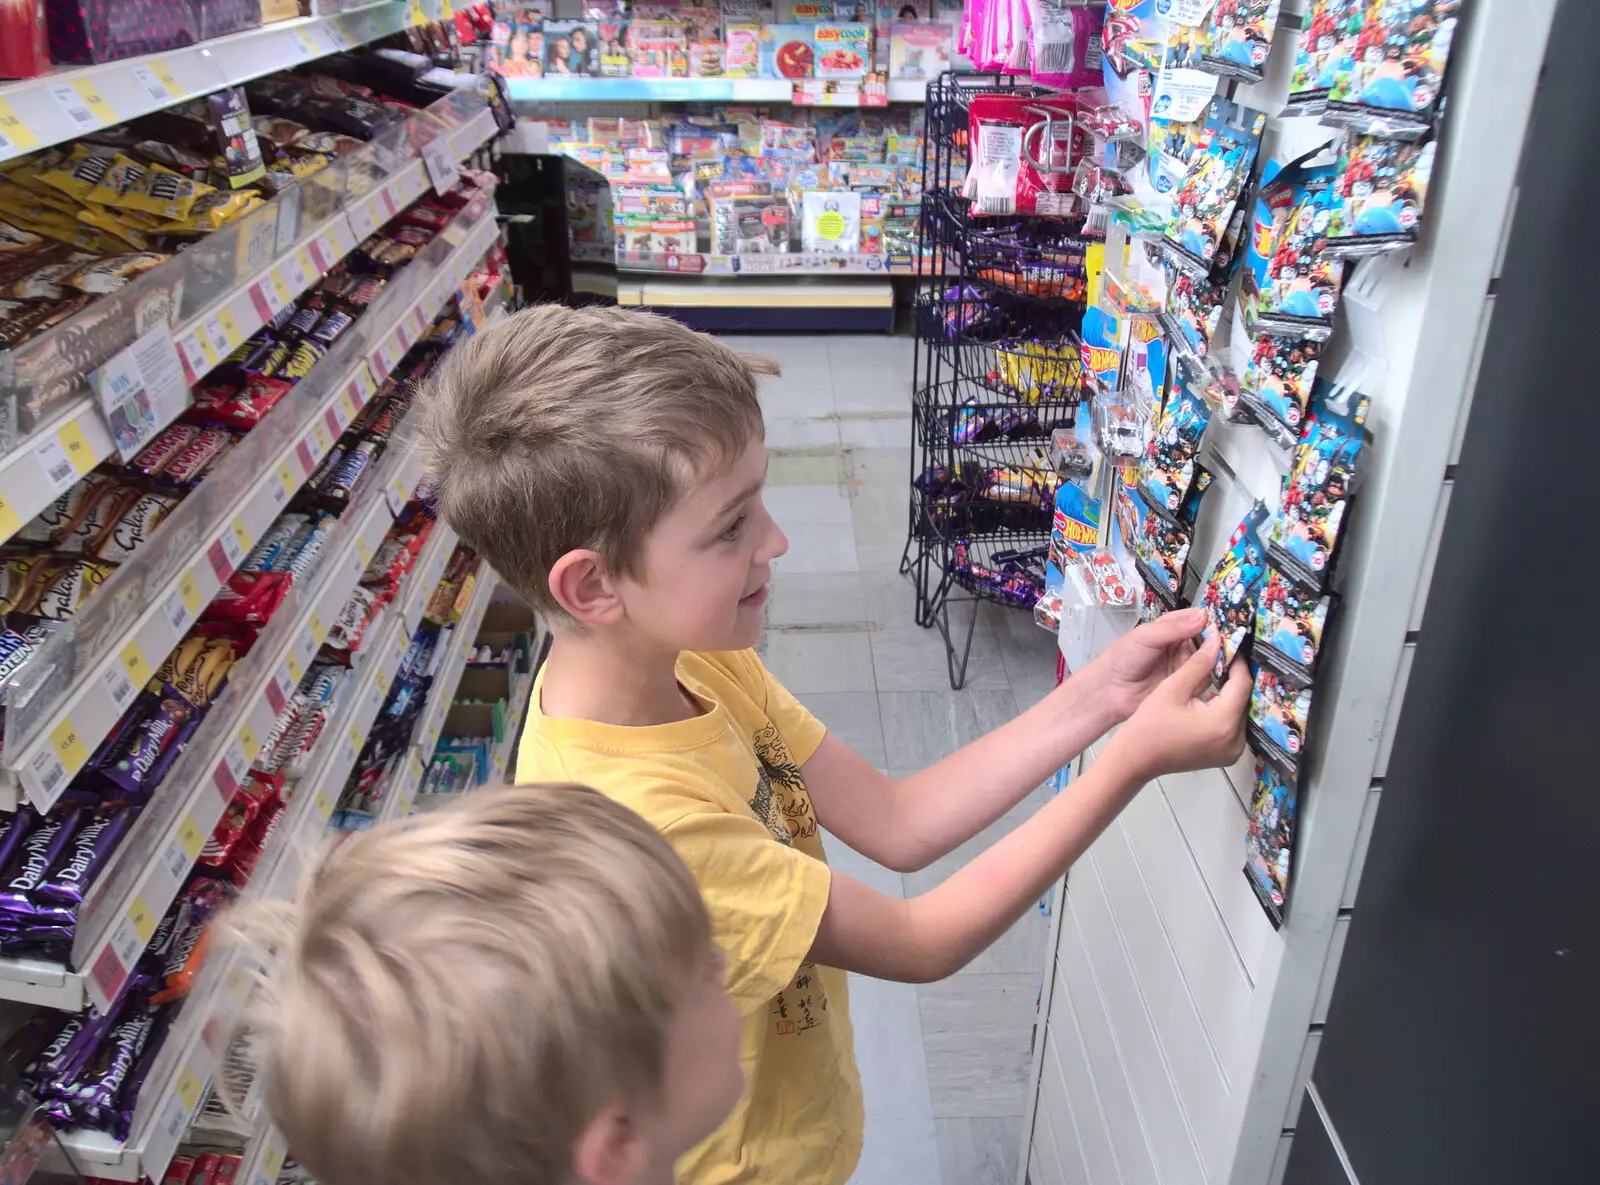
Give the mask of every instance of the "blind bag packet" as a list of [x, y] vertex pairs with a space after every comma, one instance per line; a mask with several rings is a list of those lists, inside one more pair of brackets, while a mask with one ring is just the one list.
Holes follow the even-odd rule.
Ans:
[[1304, 32], [1297, 46], [1284, 117], [1317, 116], [1325, 112], [1330, 94], [1337, 89], [1348, 89], [1349, 77], [1355, 66], [1356, 42], [1364, 22], [1366, 0], [1312, 0], [1305, 16]]
[[1277, 568], [1312, 591], [1324, 589], [1332, 566], [1365, 439], [1365, 422], [1371, 400], [1352, 388], [1318, 383], [1311, 409], [1297, 443], [1285, 483], [1282, 505], [1268, 537], [1269, 554]]
[[1297, 786], [1271, 764], [1257, 760], [1255, 764], [1255, 781], [1246, 839], [1245, 874], [1274, 928], [1281, 927], [1288, 890], [1297, 806]]
[[1259, 594], [1252, 653], [1257, 662], [1273, 670], [1290, 683], [1301, 685], [1311, 681], [1332, 605], [1331, 595], [1308, 592], [1275, 568], [1269, 567], [1267, 576]]
[[1368, 135], [1349, 134], [1343, 143], [1330, 211], [1325, 252], [1338, 258], [1355, 258], [1404, 248], [1415, 242], [1420, 227], [1435, 154], [1435, 141], [1409, 142]]
[[1161, 262], [1166, 281], [1161, 319], [1177, 358], [1204, 358], [1211, 339], [1220, 325], [1227, 302], [1230, 268], [1214, 268], [1205, 277], [1164, 258]]
[[1330, 336], [1343, 282], [1344, 263], [1329, 251], [1329, 234], [1339, 190], [1339, 167], [1319, 150], [1289, 165], [1262, 185], [1252, 205], [1251, 233], [1242, 274], [1239, 304], [1247, 332], [1289, 334], [1321, 341]]
[[1208, 16], [1198, 28], [1197, 46], [1198, 56], [1197, 68], [1208, 73], [1253, 84], [1263, 81], [1281, 6], [1281, 0], [1217, 0]]
[[1240, 400], [1260, 425], [1281, 445], [1292, 446], [1302, 424], [1315, 380], [1321, 346], [1314, 340], [1265, 334], [1253, 339], [1243, 333], [1236, 336], [1249, 352], [1240, 377]]
[[1393, 0], [1382, 5], [1371, 5], [1355, 41], [1353, 60], [1349, 70], [1340, 74], [1329, 91], [1321, 119], [1325, 124], [1350, 128], [1360, 133], [1413, 140], [1428, 132], [1435, 115], [1462, 0]]
[[1147, 587], [1154, 586], [1165, 601], [1175, 608], [1181, 600], [1188, 556], [1192, 545], [1194, 523], [1204, 493], [1213, 479], [1209, 470], [1196, 465], [1193, 481], [1176, 517], [1154, 512], [1144, 515], [1141, 533], [1133, 542], [1136, 566]]
[[1152, 507], [1164, 516], [1176, 517], [1187, 495], [1195, 473], [1197, 456], [1212, 410], [1197, 389], [1187, 384], [1175, 383], [1159, 418], [1155, 423], [1139, 465], [1139, 492]]
[[1256, 756], [1277, 767], [1288, 779], [1298, 778], [1307, 735], [1314, 688], [1310, 686], [1295, 686], [1267, 667], [1252, 663], [1254, 679], [1246, 723], [1247, 743]]
[[1172, 214], [1164, 230], [1162, 245], [1164, 252], [1180, 266], [1204, 275], [1209, 273], [1234, 214], [1234, 210], [1252, 175], [1266, 115], [1219, 98], [1211, 101], [1198, 147], [1189, 159], [1183, 179], [1176, 191]]
[[1253, 633], [1258, 591], [1265, 577], [1267, 549], [1262, 536], [1272, 515], [1265, 503], [1258, 501], [1249, 510], [1231, 535], [1226, 549], [1213, 570], [1204, 588], [1202, 600], [1207, 616], [1203, 639], [1219, 636], [1223, 642], [1213, 670], [1214, 681], [1220, 685], [1225, 679], [1234, 657], [1246, 649]]

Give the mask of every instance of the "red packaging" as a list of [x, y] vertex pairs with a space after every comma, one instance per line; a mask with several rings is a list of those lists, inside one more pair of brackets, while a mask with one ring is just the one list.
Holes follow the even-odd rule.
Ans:
[[175, 1157], [169, 1164], [167, 1171], [163, 1177], [161, 1185], [187, 1185], [195, 1165], [195, 1159], [191, 1157]]
[[259, 627], [267, 622], [288, 594], [292, 585], [292, 578], [288, 572], [236, 572], [207, 608], [203, 616], [211, 620]]
[[237, 1176], [242, 1164], [242, 1157], [238, 1155], [226, 1154], [219, 1157], [218, 1167], [213, 1179], [213, 1185], [232, 1185]]
[[219, 1154], [213, 1153], [204, 1153], [197, 1157], [194, 1163], [194, 1167], [189, 1178], [188, 1185], [213, 1185], [214, 1179], [219, 1166], [220, 1158]]
[[243, 430], [251, 429], [292, 388], [292, 383], [281, 379], [262, 377], [252, 377], [231, 397], [218, 403], [206, 413], [208, 421]]
[[180, 485], [188, 484], [198, 480], [222, 451], [232, 446], [234, 439], [226, 430], [218, 427], [206, 427], [198, 430], [194, 436], [162, 470], [160, 476], [165, 481]]
[[197, 867], [213, 874], [219, 874], [230, 868], [239, 845], [243, 843], [268, 803], [277, 801], [276, 793], [270, 784], [253, 773], [237, 790], [197, 858]]
[[102, 62], [163, 51], [194, 44], [199, 40], [198, 25], [190, 3], [170, 3], [159, 0], [46, 0], [48, 38], [51, 57], [61, 63]]
[[0, 9], [0, 78], [14, 79], [35, 77], [49, 70], [51, 63], [43, 0], [8, 0]]

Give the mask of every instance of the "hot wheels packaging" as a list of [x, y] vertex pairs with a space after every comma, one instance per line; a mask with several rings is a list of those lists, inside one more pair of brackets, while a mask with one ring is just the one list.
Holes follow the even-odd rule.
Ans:
[[1291, 469], [1285, 483], [1282, 506], [1269, 535], [1269, 551], [1275, 565], [1292, 578], [1315, 591], [1324, 587], [1331, 568], [1365, 440], [1365, 422], [1370, 399], [1351, 388], [1341, 388], [1325, 382], [1317, 385], [1312, 408], [1295, 450]]

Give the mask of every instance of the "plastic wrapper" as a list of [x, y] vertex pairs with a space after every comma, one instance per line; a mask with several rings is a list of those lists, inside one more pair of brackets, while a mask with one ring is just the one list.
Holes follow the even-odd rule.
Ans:
[[359, 585], [350, 595], [336, 619], [330, 626], [324, 645], [329, 651], [351, 653], [359, 651], [365, 630], [378, 610], [380, 601], [377, 593]]
[[61, 553], [82, 554], [92, 551], [105, 532], [140, 496], [138, 490], [113, 480], [89, 483], [82, 498], [76, 500], [73, 516], [69, 522], [52, 532], [54, 545]]
[[1246, 838], [1245, 875], [1273, 925], [1280, 926], [1283, 920], [1289, 889], [1297, 814], [1297, 785], [1269, 762], [1256, 761], [1255, 780]]
[[1268, 534], [1268, 553], [1275, 567], [1313, 591], [1324, 588], [1332, 568], [1365, 441], [1365, 422], [1370, 400], [1351, 388], [1320, 383], [1311, 411], [1295, 448], [1279, 512]]
[[1140, 493], [1154, 509], [1165, 516], [1176, 517], [1193, 481], [1200, 444], [1211, 417], [1211, 409], [1200, 395], [1187, 385], [1175, 384], [1160, 419], [1156, 422], [1140, 463], [1138, 475]]
[[1395, 138], [1415, 138], [1428, 132], [1435, 115], [1461, 4], [1459, 0], [1419, 0], [1415, 2], [1368, 5], [1349, 61], [1336, 68], [1321, 115], [1324, 123], [1350, 128], [1360, 133]]
[[105, 561], [119, 564], [127, 561], [154, 533], [164, 519], [178, 504], [179, 498], [169, 493], [152, 492], [139, 495], [119, 515], [116, 520], [107, 525], [89, 548], [91, 554]]
[[1163, 249], [1177, 264], [1204, 275], [1210, 271], [1239, 199], [1250, 179], [1266, 115], [1219, 98], [1211, 101], [1205, 125], [1207, 135], [1201, 148], [1194, 153], [1174, 197], [1173, 215], [1164, 229]]
[[1312, 686], [1296, 686], [1265, 666], [1256, 666], [1246, 726], [1248, 745], [1257, 756], [1277, 767], [1288, 778], [1298, 778], [1308, 733], [1313, 694]]
[[1375, 136], [1349, 135], [1343, 143], [1325, 250], [1333, 257], [1353, 258], [1405, 248], [1416, 240], [1421, 224], [1435, 153], [1435, 142], [1408, 143]]
[[66, 848], [83, 815], [83, 807], [58, 808], [41, 819], [28, 806], [17, 814], [32, 814], [31, 824], [25, 832], [19, 832], [20, 842], [16, 842], [10, 857], [0, 875], [0, 914], [22, 919], [31, 918], [37, 907], [33, 897]]
[[92, 560], [77, 560], [57, 571], [49, 581], [44, 583], [36, 600], [19, 608], [23, 611], [51, 621], [69, 621], [84, 601], [88, 599], [112, 573], [115, 566]]
[[1266, 574], [1266, 548], [1263, 535], [1271, 515], [1265, 503], [1256, 502], [1230, 537], [1227, 547], [1205, 586], [1202, 603], [1207, 615], [1203, 638], [1220, 637], [1223, 643], [1212, 674], [1218, 684], [1225, 680], [1233, 659], [1247, 648], [1253, 634], [1258, 592]]
[[202, 941], [207, 928], [218, 912], [236, 897], [231, 884], [211, 877], [196, 877], [181, 893], [176, 904], [174, 924], [164, 963], [158, 975], [158, 986], [152, 1002], [161, 1003], [187, 995], [200, 960], [191, 958], [198, 949], [203, 954]]

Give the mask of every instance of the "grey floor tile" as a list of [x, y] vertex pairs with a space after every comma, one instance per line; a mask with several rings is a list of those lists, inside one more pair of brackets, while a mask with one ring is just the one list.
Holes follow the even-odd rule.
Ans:
[[1004, 606], [984, 604], [983, 613], [995, 638], [1005, 670], [1014, 689], [1051, 690], [1056, 684], [1056, 661], [1059, 651], [1056, 636], [1037, 625], [1031, 612]]
[[889, 769], [923, 769], [1016, 716], [1015, 699], [1009, 690], [965, 690], [960, 692], [944, 691], [879, 692], [879, 697]]
[[779, 570], [771, 582], [767, 613], [768, 626], [848, 624], [853, 626], [875, 623], [862, 574], [857, 572], [829, 573], [785, 573], [779, 560]]
[[775, 572], [783, 574], [804, 574], [852, 572], [860, 569], [859, 549], [852, 525], [845, 524], [805, 523], [784, 525], [784, 532], [788, 539], [788, 551], [773, 563]]
[[803, 381], [768, 379], [763, 382], [759, 400], [764, 419], [770, 424], [775, 419], [823, 419], [833, 416], [838, 411], [832, 386]]
[[[867, 1123], [863, 1153], [857, 1170], [847, 1185], [942, 1185], [936, 1137], [932, 1119], [882, 1120]], [[950, 1185], [963, 1185], [953, 1181]]]
[[916, 590], [910, 578], [894, 569], [877, 571], [864, 571], [859, 574], [863, 598], [865, 619], [879, 626], [911, 626], [915, 624]]
[[850, 1009], [858, 1066], [861, 1076], [867, 1124], [887, 1120], [928, 1120], [932, 1115], [930, 1084], [924, 1052], [916, 986], [850, 975]]
[[908, 442], [900, 442], [891, 447], [877, 448], [849, 446], [844, 449], [844, 458], [847, 476], [858, 484], [891, 487], [899, 490], [905, 497], [911, 474], [911, 451]]
[[1026, 1110], [1026, 1087], [1031, 1068], [1030, 1039], [1041, 982], [1039, 974], [958, 975], [940, 983], [919, 985], [918, 991], [934, 1118], [1022, 1116]]
[[767, 416], [765, 425], [767, 445], [771, 448], [792, 448], [839, 444], [839, 422], [833, 418], [802, 418], [778, 416]]
[[852, 524], [852, 499], [838, 483], [807, 485], [786, 485], [768, 488], [763, 495], [765, 506], [776, 522], [787, 532], [791, 526], [821, 524], [843, 526]]
[[841, 412], [838, 417], [839, 439], [843, 445], [876, 448], [893, 448], [897, 446], [908, 446], [911, 439], [911, 421], [909, 416], [891, 412], [867, 411], [863, 412]]
[[767, 489], [787, 485], [826, 485], [845, 481], [845, 476], [841, 453], [837, 445], [826, 444], [807, 448], [768, 448]]
[[859, 692], [809, 693], [798, 696], [803, 705], [824, 724], [828, 731], [846, 744], [875, 768], [886, 768], [885, 752], [880, 713], [876, 695], [870, 691]]
[[[949, 689], [948, 650], [938, 629], [926, 629], [910, 624], [884, 627], [870, 635], [877, 683], [880, 691], [936, 691]], [[974, 690], [1008, 690], [1011, 685], [988, 623], [980, 618], [973, 636], [965, 687]]]
[[874, 688], [870, 649], [866, 633], [861, 631], [838, 632], [807, 630], [793, 632], [769, 629], [762, 648], [763, 661], [775, 677], [797, 697], [813, 693], [846, 692], [871, 692]]
[[905, 550], [909, 524], [909, 511], [904, 496], [897, 491], [871, 487], [863, 487], [854, 491], [852, 516], [858, 563], [862, 570], [881, 571], [897, 571]]
[[1015, 1185], [1022, 1148], [1024, 1120], [1020, 1117], [992, 1118], [936, 1118], [935, 1127], [943, 1181], [964, 1185]]

